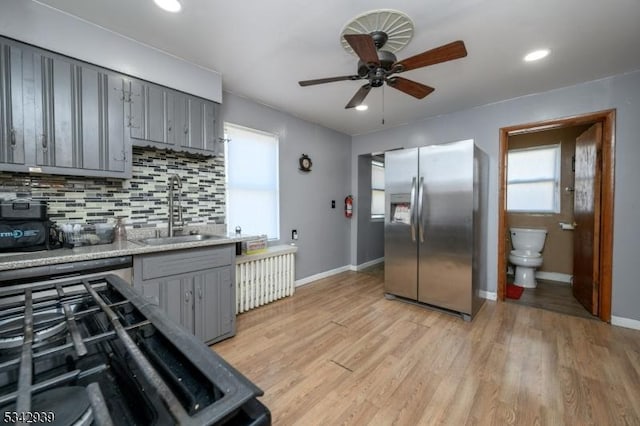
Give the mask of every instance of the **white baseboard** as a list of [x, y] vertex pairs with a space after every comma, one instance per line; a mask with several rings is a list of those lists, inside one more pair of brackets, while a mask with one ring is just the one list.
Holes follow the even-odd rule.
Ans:
[[497, 293], [495, 292], [491, 292], [483, 290], [479, 290], [479, 296], [482, 298], [489, 300], [496, 301], [497, 299]]
[[360, 271], [362, 270], [378, 264], [384, 262], [384, 257], [381, 257], [376, 259], [357, 265], [351, 265], [351, 270], [354, 271]]
[[632, 319], [621, 317], [612, 316], [611, 319], [611, 324], [617, 326], [633, 329], [638, 330], [640, 330], [640, 321]]
[[345, 265], [345, 266], [337, 268], [327, 271], [306, 277], [295, 281], [295, 286], [297, 287], [308, 284], [312, 282], [338, 274], [344, 272], [348, 271], [353, 270], [353, 265]]
[[560, 273], [552, 272], [536, 271], [534, 276], [538, 279], [554, 281], [562, 282], [567, 283], [571, 283], [573, 276], [569, 274]]

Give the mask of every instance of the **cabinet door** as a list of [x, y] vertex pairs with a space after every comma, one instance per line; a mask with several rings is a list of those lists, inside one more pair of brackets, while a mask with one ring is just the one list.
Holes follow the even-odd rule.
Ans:
[[[173, 128], [173, 94], [167, 89], [163, 87], [150, 84], [146, 84], [135, 81], [130, 81], [130, 111], [129, 124], [131, 137], [139, 141], [151, 142], [155, 144], [171, 144], [174, 137], [172, 136]], [[138, 142], [137, 144], [146, 145]]]
[[217, 131], [218, 108], [218, 104], [208, 101], [202, 102], [203, 114], [203, 150], [216, 153]]
[[103, 126], [108, 131], [103, 137], [102, 152], [104, 168], [102, 169], [109, 171], [130, 174], [131, 166], [130, 154], [131, 150], [130, 140], [125, 135], [126, 122], [125, 105], [125, 80], [120, 76], [111, 74], [106, 77], [108, 94], [106, 98], [108, 105], [106, 109], [107, 113], [107, 117], [103, 121]]
[[82, 157], [80, 163], [83, 169], [101, 170], [117, 172], [125, 172], [126, 154], [124, 128], [125, 124], [123, 90], [123, 79], [116, 75], [109, 75], [92, 68], [80, 68], [78, 72], [79, 102], [79, 115], [76, 119], [78, 126], [78, 136]]
[[39, 63], [36, 67], [36, 118], [37, 130], [36, 165], [43, 166], [77, 168], [82, 168], [82, 152], [78, 135], [78, 113], [77, 92], [79, 88], [79, 67], [70, 62], [57, 58], [38, 55]]
[[127, 81], [128, 89], [128, 94], [127, 99], [129, 106], [128, 126], [131, 138], [138, 140], [144, 140], [145, 138], [144, 126], [145, 120], [144, 121], [145, 111], [145, 96], [143, 84], [136, 81]]
[[232, 279], [232, 267], [221, 267], [202, 272], [194, 281], [194, 287], [196, 299], [195, 308], [195, 334], [201, 340], [208, 343], [233, 335], [235, 331], [235, 294]]
[[0, 43], [0, 159], [0, 163], [25, 165], [25, 140], [33, 138], [34, 126], [33, 115], [28, 113], [33, 107], [34, 100], [33, 93], [33, 56], [30, 51], [13, 45]]
[[172, 97], [173, 124], [172, 127], [171, 141], [177, 149], [178, 148], [188, 146], [189, 132], [189, 103], [188, 96], [182, 93], [177, 92], [173, 92]]
[[198, 98], [175, 92], [174, 97], [174, 114], [176, 126], [176, 133], [175, 142], [177, 146], [176, 149], [182, 148], [183, 151], [205, 154], [215, 154], [217, 135], [217, 128], [218, 104]]
[[105, 175], [118, 176], [129, 171], [126, 154], [128, 147], [124, 133], [125, 116], [124, 109], [123, 79], [119, 76], [90, 66], [83, 66], [76, 62], [59, 58], [38, 55], [37, 59], [35, 93], [36, 91], [36, 165], [67, 169], [66, 172], [78, 174], [93, 170], [93, 175], [100, 175], [104, 171]]
[[193, 299], [193, 277], [172, 277], [156, 280], [146, 281], [141, 284], [141, 288], [143, 296], [163, 310], [171, 320], [180, 325], [192, 335], [194, 331], [193, 326], [194, 297]]

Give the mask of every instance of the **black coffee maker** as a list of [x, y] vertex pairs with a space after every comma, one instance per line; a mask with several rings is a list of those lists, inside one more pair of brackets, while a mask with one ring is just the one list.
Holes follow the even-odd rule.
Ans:
[[0, 201], [0, 252], [17, 251], [30, 251], [47, 250], [59, 247], [58, 239], [53, 224], [49, 219], [47, 211], [47, 202], [22, 198]]

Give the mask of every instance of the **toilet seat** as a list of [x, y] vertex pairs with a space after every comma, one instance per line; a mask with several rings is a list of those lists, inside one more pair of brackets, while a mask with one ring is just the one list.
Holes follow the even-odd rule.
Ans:
[[511, 250], [509, 254], [517, 258], [530, 259], [532, 260], [541, 257], [541, 254], [539, 253], [528, 250]]

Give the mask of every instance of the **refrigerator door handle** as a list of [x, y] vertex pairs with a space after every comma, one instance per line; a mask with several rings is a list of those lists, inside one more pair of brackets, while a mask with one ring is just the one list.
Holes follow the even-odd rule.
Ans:
[[418, 195], [418, 225], [420, 240], [421, 243], [424, 243], [424, 236], [423, 213], [423, 205], [424, 183], [424, 177], [420, 177]]
[[416, 177], [413, 177], [412, 180], [410, 196], [409, 214], [410, 220], [410, 226], [411, 238], [412, 242], [416, 242], [415, 228], [414, 211], [414, 207], [416, 187]]

